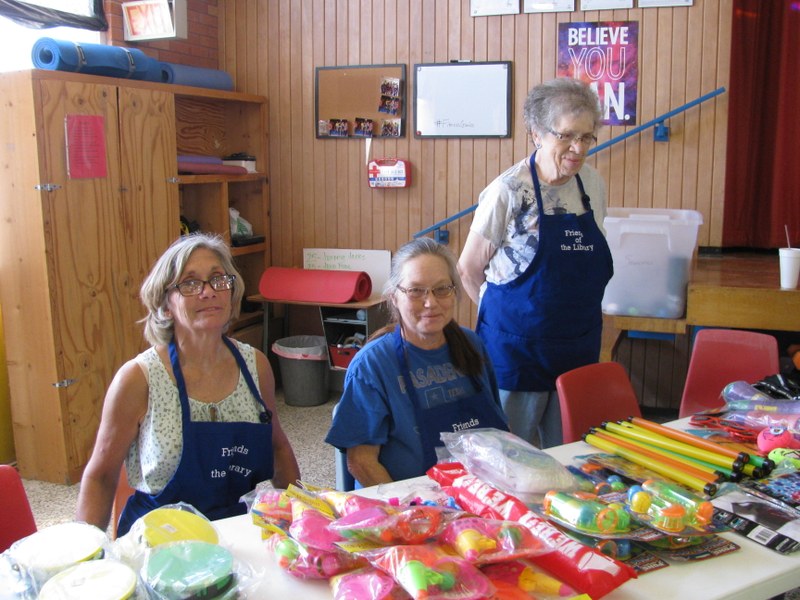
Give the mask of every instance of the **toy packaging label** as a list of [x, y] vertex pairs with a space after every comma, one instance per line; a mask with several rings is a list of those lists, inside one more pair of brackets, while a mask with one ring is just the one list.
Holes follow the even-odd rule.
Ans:
[[795, 511], [798, 517], [800, 517], [800, 471], [794, 471], [766, 479], [744, 481], [739, 484], [749, 492], [765, 499], [776, 503], [788, 509]]
[[800, 518], [793, 512], [753, 495], [738, 490], [712, 499], [715, 510], [714, 520], [731, 526], [735, 531], [760, 544], [783, 554], [788, 554], [800, 550]]

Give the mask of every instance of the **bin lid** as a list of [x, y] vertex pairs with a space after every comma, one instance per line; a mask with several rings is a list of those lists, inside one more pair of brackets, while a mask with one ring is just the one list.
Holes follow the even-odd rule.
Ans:
[[301, 335], [282, 338], [273, 343], [272, 348], [273, 352], [277, 355], [286, 358], [312, 360], [327, 360], [327, 345], [325, 337], [321, 336]]

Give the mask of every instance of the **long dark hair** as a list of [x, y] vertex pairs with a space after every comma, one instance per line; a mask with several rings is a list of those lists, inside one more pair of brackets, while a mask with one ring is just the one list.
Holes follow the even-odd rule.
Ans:
[[[401, 321], [399, 312], [393, 300], [402, 279], [403, 268], [408, 261], [424, 255], [437, 256], [446, 262], [450, 279], [456, 287], [456, 298], [460, 299], [463, 294], [463, 287], [457, 270], [455, 257], [447, 247], [428, 237], [420, 237], [407, 243], [397, 250], [392, 259], [390, 274], [383, 290], [383, 296], [390, 311], [390, 317], [387, 325], [373, 333], [369, 340], [378, 338], [394, 331], [396, 325]], [[453, 319], [443, 327], [443, 331], [454, 367], [464, 375], [479, 377], [483, 371], [484, 358], [475, 347], [454, 318]]]

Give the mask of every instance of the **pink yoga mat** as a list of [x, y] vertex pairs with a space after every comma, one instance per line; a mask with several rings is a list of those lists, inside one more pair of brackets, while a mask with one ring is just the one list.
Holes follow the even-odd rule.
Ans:
[[259, 291], [266, 299], [276, 301], [290, 301], [320, 303], [345, 303], [369, 299], [372, 289], [371, 279], [366, 272], [355, 271], [321, 270], [275, 267], [268, 267], [262, 275], [259, 286]]

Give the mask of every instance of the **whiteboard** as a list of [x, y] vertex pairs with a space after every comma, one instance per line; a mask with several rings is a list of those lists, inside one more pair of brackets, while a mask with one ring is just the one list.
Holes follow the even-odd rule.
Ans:
[[380, 296], [390, 273], [391, 253], [387, 250], [340, 249], [324, 248], [304, 248], [303, 253], [303, 269], [337, 270], [360, 271], [366, 272], [370, 277], [372, 284], [372, 292], [371, 297]]
[[414, 129], [416, 137], [511, 137], [511, 61], [477, 63], [465, 62], [415, 65], [414, 104]]

